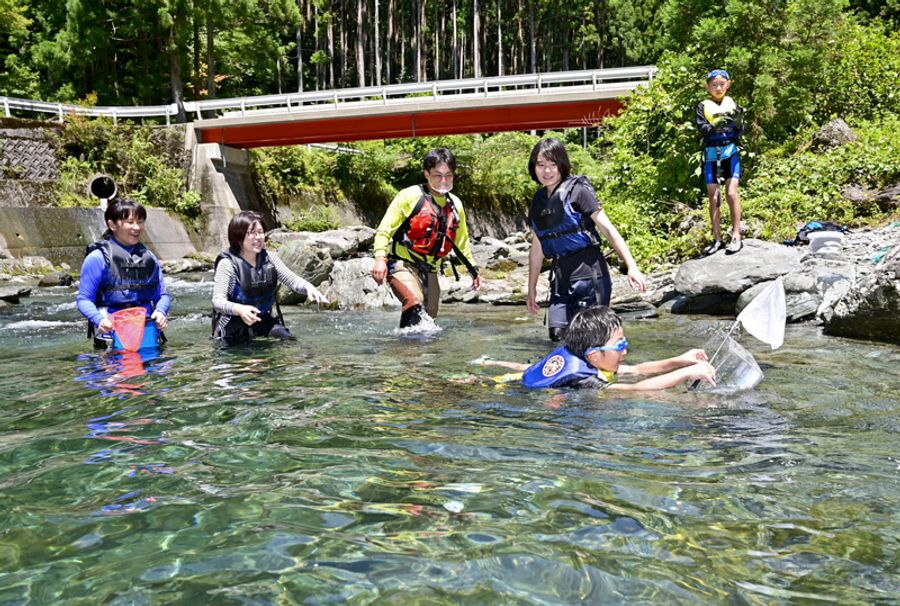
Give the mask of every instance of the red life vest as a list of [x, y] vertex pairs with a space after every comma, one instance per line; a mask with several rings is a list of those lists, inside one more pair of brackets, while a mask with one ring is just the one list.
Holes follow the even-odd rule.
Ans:
[[423, 195], [417, 203], [413, 211], [395, 235], [395, 241], [407, 247], [410, 251], [418, 254], [441, 258], [450, 253], [453, 249], [456, 232], [459, 226], [459, 216], [448, 193], [444, 207], [439, 206], [423, 185]]

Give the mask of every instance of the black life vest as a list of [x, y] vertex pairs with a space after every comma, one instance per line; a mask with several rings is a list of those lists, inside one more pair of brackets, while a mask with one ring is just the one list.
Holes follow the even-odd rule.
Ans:
[[593, 191], [587, 178], [583, 176], [575, 176], [567, 179], [559, 185], [545, 205], [538, 204], [536, 198], [532, 205], [530, 216], [533, 231], [540, 241], [544, 257], [555, 258], [569, 255], [590, 246], [598, 245], [600, 241], [591, 221], [573, 208], [570, 201], [575, 188], [586, 188]]
[[216, 259], [214, 268], [224, 259], [228, 259], [234, 267], [237, 279], [233, 291], [228, 297], [230, 301], [255, 307], [265, 314], [269, 313], [275, 304], [275, 300], [278, 283], [277, 270], [269, 258], [265, 250], [257, 254], [256, 267], [252, 266], [240, 256], [228, 251], [221, 252]]
[[456, 233], [460, 223], [459, 216], [448, 192], [443, 208], [436, 203], [425, 185], [421, 186], [423, 193], [410, 215], [395, 233], [393, 239], [394, 245], [403, 245], [411, 252], [421, 256], [428, 256], [440, 259], [453, 251]]
[[159, 283], [158, 263], [152, 252], [140, 243], [136, 244], [130, 252], [108, 236], [86, 247], [86, 256], [95, 250], [101, 250], [108, 269], [108, 276], [100, 285], [95, 302], [98, 306], [107, 307], [111, 311], [143, 305], [151, 309], [157, 300]]

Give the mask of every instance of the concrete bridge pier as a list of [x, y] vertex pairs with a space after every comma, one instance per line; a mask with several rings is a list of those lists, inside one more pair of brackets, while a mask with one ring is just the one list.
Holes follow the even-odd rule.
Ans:
[[254, 210], [264, 215], [267, 230], [275, 227], [275, 222], [270, 210], [260, 199], [251, 176], [249, 151], [214, 143], [198, 143], [192, 128], [189, 128], [185, 141], [192, 158], [189, 188], [201, 194], [202, 215], [204, 223], [198, 235], [201, 249], [207, 252], [215, 253], [228, 247], [227, 229], [229, 221], [242, 210]]
[[266, 230], [276, 226], [269, 207], [261, 201], [250, 173], [250, 152], [245, 149], [239, 149], [216, 143], [198, 143], [191, 127], [185, 138], [185, 145], [190, 146], [191, 158], [190, 189], [200, 193], [204, 224], [199, 234], [200, 246], [206, 252], [216, 253], [228, 247], [228, 223], [235, 215], [243, 210], [253, 210], [264, 215]]

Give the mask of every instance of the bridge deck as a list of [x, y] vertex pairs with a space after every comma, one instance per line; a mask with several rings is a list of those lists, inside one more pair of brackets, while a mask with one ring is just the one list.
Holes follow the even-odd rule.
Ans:
[[485, 97], [477, 95], [456, 95], [433, 99], [415, 98], [392, 102], [388, 105], [377, 102], [344, 103], [340, 105], [305, 106], [291, 111], [259, 110], [193, 123], [198, 142], [223, 144], [238, 148], [468, 133], [592, 126], [622, 109], [621, 98], [633, 91], [634, 85], [577, 92], [569, 89], [565, 91]]

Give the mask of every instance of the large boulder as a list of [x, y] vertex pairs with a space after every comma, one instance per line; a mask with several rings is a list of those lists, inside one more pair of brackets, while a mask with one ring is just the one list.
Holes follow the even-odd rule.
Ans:
[[639, 291], [632, 288], [628, 282], [626, 276], [613, 269], [612, 274], [613, 283], [611, 296], [610, 307], [618, 313], [625, 316], [630, 320], [654, 317], [657, 315], [656, 308], [653, 304], [646, 300], [644, 295]]
[[834, 304], [832, 316], [825, 322], [825, 332], [834, 335], [862, 338], [867, 338], [895, 343], [900, 343], [900, 244], [896, 244], [885, 256], [871, 272], [858, 278], [849, 291]]
[[[453, 277], [441, 276], [440, 281], [442, 293], [442, 302], [447, 303], [461, 302], [470, 303], [482, 302], [497, 305], [525, 305], [527, 297], [528, 271], [526, 267], [516, 267], [510, 271], [499, 273], [489, 278], [484, 278], [482, 288], [478, 291], [471, 291], [471, 280], [467, 274], [462, 274], [457, 282]], [[549, 297], [548, 283], [545, 276], [538, 280], [537, 291], [537, 301], [541, 304], [545, 304]]]
[[471, 251], [474, 258], [473, 262], [479, 267], [491, 268], [492, 269], [498, 267], [501, 261], [510, 257], [511, 251], [511, 247], [503, 241], [489, 237], [484, 237], [471, 245]]
[[679, 294], [689, 297], [702, 295], [729, 294], [736, 295], [758, 283], [771, 280], [799, 269], [800, 265], [801, 253], [795, 249], [772, 243], [753, 239], [744, 240], [744, 249], [734, 255], [727, 255], [722, 251], [710, 256], [685, 262], [679, 269], [675, 277], [675, 289]]
[[379, 308], [384, 306], [399, 307], [400, 303], [393, 294], [387, 284], [378, 285], [370, 275], [375, 262], [372, 256], [352, 259], [335, 261], [329, 280], [321, 284], [320, 289], [327, 298], [339, 308], [344, 309], [364, 309]]
[[820, 150], [827, 150], [836, 148], [858, 139], [858, 137], [852, 129], [841, 119], [835, 119], [822, 126], [813, 136], [812, 141], [813, 148]]
[[276, 244], [284, 244], [285, 246], [299, 242], [313, 247], [325, 249], [333, 259], [344, 259], [370, 249], [374, 242], [375, 230], [370, 227], [363, 225], [321, 232], [292, 232], [284, 230], [276, 230], [270, 233], [268, 237], [269, 241]]
[[73, 283], [73, 279], [71, 275], [67, 273], [54, 271], [41, 277], [37, 286], [46, 287], [69, 286]]
[[[738, 293], [726, 293], [718, 292], [709, 294], [702, 294], [690, 296], [680, 295], [671, 301], [670, 311], [674, 314], [701, 314], [727, 316], [734, 315], [738, 297]], [[665, 308], [669, 302], [665, 302], [661, 307]]]
[[[823, 311], [823, 304], [826, 300], [832, 302], [843, 293], [855, 277], [857, 272], [854, 265], [840, 258], [836, 259], [829, 255], [819, 255], [809, 254], [803, 257], [802, 264], [799, 269], [784, 276], [786, 316], [788, 322], [799, 322], [815, 316], [821, 318]], [[737, 314], [771, 283], [771, 281], [755, 285], [742, 293], [738, 299], [735, 310]]]
[[21, 298], [30, 296], [32, 290], [31, 287], [23, 286], [7, 286], [5, 287], [0, 287], [0, 300], [8, 303], [17, 304], [19, 303]]
[[676, 298], [679, 294], [675, 291], [674, 280], [676, 273], [676, 269], [667, 269], [648, 276], [648, 290], [643, 297], [647, 302], [655, 306], [659, 306], [667, 302]]
[[875, 200], [878, 205], [880, 210], [884, 212], [890, 212], [896, 210], [900, 207], [900, 183], [899, 183], [883, 190], [876, 195]]
[[335, 263], [328, 250], [301, 240], [295, 240], [280, 248], [277, 253], [287, 267], [300, 276], [317, 286], [329, 278]]
[[[277, 254], [291, 271], [304, 278], [317, 287], [329, 278], [335, 263], [327, 249], [317, 247], [300, 240], [295, 240], [282, 247]], [[306, 298], [305, 294], [300, 294], [283, 287], [278, 290], [278, 303], [286, 305], [294, 305], [304, 302]]]
[[186, 257], [186, 258], [171, 260], [161, 260], [160, 264], [165, 275], [169, 275], [197, 271], [203, 271], [211, 269], [213, 265], [212, 261], [193, 257]]

